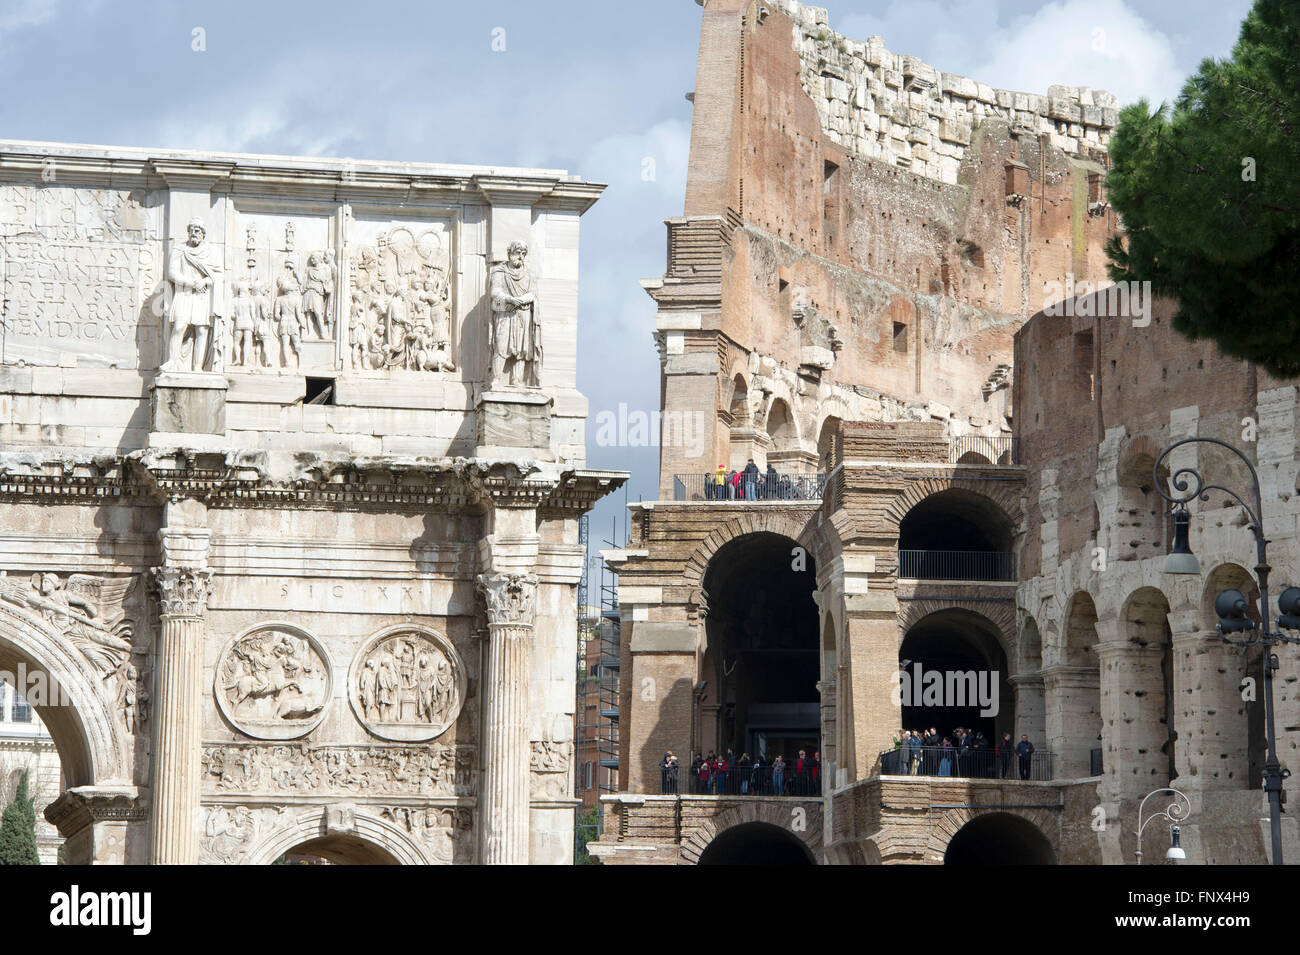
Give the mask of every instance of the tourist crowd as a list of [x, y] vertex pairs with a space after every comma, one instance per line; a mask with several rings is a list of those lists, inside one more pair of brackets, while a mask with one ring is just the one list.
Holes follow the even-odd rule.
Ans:
[[884, 772], [897, 774], [951, 776], [993, 778], [1012, 778], [1013, 757], [1020, 780], [1031, 779], [1034, 747], [1025, 734], [1017, 744], [1009, 732], [1004, 732], [1001, 739], [991, 747], [982, 730], [958, 727], [950, 735], [941, 736], [935, 727], [925, 730], [902, 730], [894, 739], [894, 752], [886, 755]]
[[[701, 795], [778, 795], [811, 796], [821, 793], [821, 764], [819, 751], [799, 750], [797, 757], [788, 760], [780, 753], [769, 764], [762, 756], [752, 757], [746, 752], [736, 757], [733, 750], [728, 749], [722, 756], [713, 751], [695, 755], [687, 769], [680, 766], [677, 756], [669, 750], [660, 762], [662, 794], [674, 794], [684, 791]], [[684, 772], [688, 774], [687, 780], [681, 779]]]
[[728, 470], [721, 464], [712, 475], [704, 474], [704, 488], [705, 498], [711, 500], [772, 500], [810, 499], [820, 497], [821, 491], [820, 483], [814, 475], [801, 475], [779, 474], [770, 462], [765, 473], [750, 459], [743, 470]]

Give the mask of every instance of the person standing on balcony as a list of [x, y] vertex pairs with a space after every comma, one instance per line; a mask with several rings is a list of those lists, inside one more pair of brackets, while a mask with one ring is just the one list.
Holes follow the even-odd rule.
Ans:
[[711, 499], [721, 500], [725, 498], [727, 477], [725, 467], [719, 464], [710, 484], [708, 497]]
[[811, 762], [811, 776], [813, 787], [813, 793], [818, 796], [821, 792], [820, 783], [820, 770], [821, 766], [820, 759], [820, 752], [815, 750]]
[[748, 794], [754, 765], [752, 760], [747, 752], [743, 752], [736, 766], [737, 775], [739, 782], [739, 790], [742, 795]]
[[1019, 758], [1019, 767], [1020, 777], [1023, 781], [1030, 779], [1031, 775], [1032, 754], [1034, 753], [1034, 749], [1033, 744], [1029, 742], [1027, 735], [1022, 735], [1021, 740], [1016, 747], [1016, 751]]
[[938, 772], [938, 776], [952, 776], [953, 744], [949, 738], [944, 737], [942, 741]]
[[919, 732], [913, 732], [909, 740], [909, 770], [911, 775], [917, 775], [920, 771], [922, 756], [922, 747], [923, 743], [922, 738]]
[[1004, 732], [1003, 736], [997, 746], [997, 751], [999, 760], [1000, 778], [1006, 779], [1010, 771], [1010, 759], [1015, 746], [1014, 742], [1009, 732]]
[[751, 500], [757, 498], [757, 490], [760, 479], [760, 472], [752, 458], [749, 459], [743, 472], [744, 494], [745, 498]]
[[671, 762], [671, 751], [666, 751], [661, 761], [660, 765], [661, 773], [661, 793], [666, 794], [670, 793], [669, 784], [669, 773]]
[[738, 499], [743, 497], [743, 490], [741, 486], [742, 472], [731, 470], [728, 475], [728, 499]]
[[703, 763], [703, 759], [701, 755], [697, 753], [693, 758], [690, 769], [693, 791], [697, 793], [702, 792], [701, 785], [701, 775]]
[[783, 794], [784, 775], [786, 764], [783, 758], [783, 754], [778, 754], [772, 766], [773, 776], [773, 795], [778, 796]]
[[774, 499], [778, 497], [779, 489], [779, 477], [773, 464], [769, 461], [764, 481], [764, 496], [769, 499]]

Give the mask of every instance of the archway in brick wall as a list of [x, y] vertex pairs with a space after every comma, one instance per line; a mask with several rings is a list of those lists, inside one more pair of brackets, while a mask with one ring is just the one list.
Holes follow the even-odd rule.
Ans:
[[[698, 678], [718, 707], [712, 725], [702, 725], [697, 736], [701, 751], [715, 750], [721, 757], [731, 750], [733, 763], [746, 753], [769, 764], [780, 754], [791, 760], [802, 747], [810, 755], [820, 748], [820, 692], [819, 613], [812, 598], [816, 577], [812, 557], [786, 536], [766, 531], [741, 535], [725, 544], [713, 555], [703, 578], [709, 609], [706, 624], [707, 649]], [[739, 780], [737, 773], [726, 779]]]
[[1170, 609], [1169, 601], [1163, 592], [1153, 587], [1143, 587], [1129, 596], [1123, 608], [1124, 637], [1141, 655], [1125, 658], [1109, 667], [1105, 677], [1118, 685], [1112, 688], [1121, 695], [1121, 703], [1115, 707], [1132, 727], [1135, 753], [1128, 754], [1125, 761], [1135, 763], [1133, 768], [1150, 781], [1152, 789], [1165, 785], [1176, 778], [1174, 699], [1174, 665], [1171, 630], [1167, 619]]
[[1012, 551], [1013, 526], [1010, 518], [992, 499], [962, 488], [952, 488], [927, 496], [908, 511], [899, 524], [899, 578], [959, 580], [1015, 580], [1015, 568]]
[[763, 821], [755, 821], [734, 826], [723, 831], [713, 839], [699, 856], [698, 865], [814, 865], [815, 861], [805, 844], [787, 828]]
[[955, 747], [960, 747], [959, 726], [982, 744], [970, 747], [945, 767], [939, 751], [925, 751], [918, 773], [995, 778], [1002, 774], [993, 749], [1003, 732], [1014, 731], [1015, 707], [1006, 658], [998, 626], [985, 616], [960, 608], [946, 608], [921, 618], [907, 630], [899, 650], [899, 687], [903, 728], [916, 731], [936, 730], [940, 739], [948, 738]]
[[944, 854], [944, 863], [952, 865], [1055, 865], [1057, 860], [1049, 840], [1039, 829], [1026, 819], [1003, 811], [979, 815], [967, 823], [952, 837]]

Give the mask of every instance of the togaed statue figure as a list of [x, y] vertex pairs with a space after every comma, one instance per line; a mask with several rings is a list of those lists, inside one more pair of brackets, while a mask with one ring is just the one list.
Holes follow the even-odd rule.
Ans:
[[[166, 360], [162, 367], [163, 371], [217, 371], [221, 370], [220, 336], [225, 310], [219, 251], [206, 243], [206, 230], [202, 220], [196, 216], [187, 225], [187, 239], [184, 245], [173, 244], [168, 260], [167, 278], [171, 284], [172, 295], [168, 316], [169, 327]], [[188, 369], [183, 367], [182, 348], [188, 331], [192, 333], [192, 354]], [[214, 322], [217, 327], [217, 337], [209, 338]]]
[[536, 280], [525, 264], [528, 246], [520, 241], [514, 241], [508, 246], [506, 263], [497, 263], [490, 272], [490, 291], [492, 314], [489, 341], [491, 352], [491, 386], [496, 387], [506, 385], [539, 388], [542, 357], [541, 328], [539, 306], [536, 295]]

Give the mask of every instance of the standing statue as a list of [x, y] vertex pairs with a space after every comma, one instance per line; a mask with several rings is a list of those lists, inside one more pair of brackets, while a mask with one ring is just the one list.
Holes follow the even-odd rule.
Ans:
[[277, 282], [277, 295], [275, 301], [275, 311], [278, 335], [280, 342], [280, 367], [288, 369], [290, 354], [292, 354], [295, 368], [299, 366], [301, 346], [300, 339], [303, 327], [301, 285], [291, 260], [286, 260], [283, 271]]
[[[170, 324], [166, 359], [161, 371], [214, 370], [220, 363], [220, 355], [210, 354], [209, 337], [215, 318], [219, 331], [224, 314], [224, 299], [221, 281], [220, 252], [205, 242], [206, 230], [201, 218], [195, 217], [187, 225], [187, 242], [182, 246], [173, 245], [168, 258], [167, 278], [171, 284], [172, 294], [168, 317]], [[182, 349], [187, 332], [192, 331], [192, 354], [189, 368], [182, 367]], [[213, 351], [219, 352], [223, 343], [213, 342]]]
[[536, 280], [524, 263], [529, 248], [522, 241], [513, 241], [507, 249], [507, 261], [493, 266], [490, 277], [490, 292], [493, 315], [489, 338], [492, 355], [491, 384], [496, 387], [507, 383], [511, 386], [539, 387], [542, 348], [539, 304], [536, 297]]
[[315, 338], [324, 340], [332, 336], [329, 313], [329, 302], [332, 297], [334, 288], [333, 268], [325, 262], [323, 253], [314, 252], [309, 256], [306, 272], [302, 302], [302, 309], [305, 332], [313, 333]]

